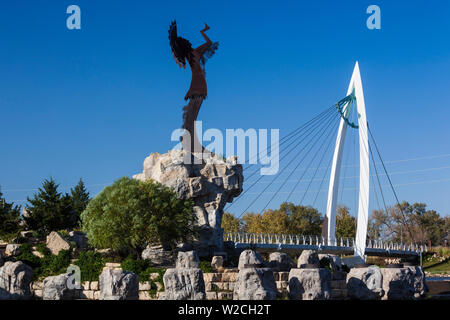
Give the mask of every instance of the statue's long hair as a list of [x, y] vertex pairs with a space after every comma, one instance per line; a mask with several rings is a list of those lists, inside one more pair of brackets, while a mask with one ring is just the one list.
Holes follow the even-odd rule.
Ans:
[[181, 37], [177, 37], [177, 25], [175, 19], [171, 24], [169, 30], [169, 36], [170, 44], [173, 55], [176, 62], [180, 67], [185, 68], [186, 66], [186, 60], [190, 59], [193, 53], [192, 44], [187, 40]]

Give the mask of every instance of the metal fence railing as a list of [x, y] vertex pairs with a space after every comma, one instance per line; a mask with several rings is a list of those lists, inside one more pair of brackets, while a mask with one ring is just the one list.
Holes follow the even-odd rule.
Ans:
[[[282, 234], [256, 233], [234, 232], [226, 232], [224, 235], [224, 241], [231, 241], [235, 243], [252, 244], [261, 244], [265, 245], [269, 244], [298, 245], [323, 246], [354, 248], [355, 246], [355, 238], [344, 238], [328, 239], [320, 236], [304, 235]], [[411, 252], [427, 252], [427, 247], [426, 245], [394, 243], [390, 241], [376, 240], [367, 240], [366, 248], [370, 249], [391, 250]]]

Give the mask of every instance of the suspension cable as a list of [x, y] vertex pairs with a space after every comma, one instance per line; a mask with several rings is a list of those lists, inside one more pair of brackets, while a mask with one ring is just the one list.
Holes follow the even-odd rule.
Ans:
[[[296, 134], [300, 132], [312, 123], [327, 114], [334, 109], [334, 106], [331, 106], [323, 111], [312, 119], [308, 121], [292, 131], [281, 139], [279, 143], [279, 146], [283, 145], [286, 142], [293, 138]], [[254, 158], [259, 156], [263, 151], [268, 151], [270, 147], [270, 151], [274, 145], [272, 144], [272, 145], [268, 146], [264, 149], [259, 151], [258, 154], [255, 155], [251, 158], [249, 158], [249, 162], [254, 159]], [[251, 165], [250, 162], [248, 166], [242, 170], [244, 170], [248, 169]]]
[[[272, 183], [267, 185], [264, 189], [250, 204], [241, 214], [239, 217], [243, 215], [256, 201], [268, 188], [278, 176], [278, 175], [273, 178]], [[310, 140], [306, 145], [306, 146], [301, 149], [296, 155], [288, 164], [287, 166], [283, 167], [283, 168], [280, 173], [280, 175], [283, 173], [296, 158], [306, 147], [312, 140]], [[328, 122], [323, 126], [328, 126], [335, 117], [331, 117]], [[317, 127], [315, 129], [308, 134], [308, 136], [312, 134], [312, 133], [316, 131]], [[319, 132], [321, 131], [320, 129]]]
[[398, 207], [402, 215], [403, 221], [403, 222], [408, 229], [408, 233], [409, 233], [412, 239], [413, 239], [413, 237], [410, 229], [406, 221], [406, 218], [403, 210], [399, 202], [396, 192], [394, 188], [391, 180], [384, 163], [372, 133], [368, 123], [367, 122], [368, 131], [374, 144], [376, 150], [379, 158], [381, 162], [386, 175], [388, 179], [389, 183], [394, 195], [397, 202]]
[[[327, 145], [328, 148], [333, 140], [332, 138], [332, 134], [336, 129], [339, 124], [339, 120], [332, 128], [330, 132], [323, 142], [319, 149], [318, 149], [300, 178], [286, 199], [286, 203], [287, 202], [295, 189], [303, 178], [307, 171], [310, 167], [317, 156], [322, 149], [323, 145], [324, 147], [326, 142], [328, 139], [329, 141]], [[315, 173], [317, 173], [317, 166], [313, 177], [310, 181], [306, 190], [302, 198], [301, 199], [300, 203], [303, 203], [303, 200], [307, 193], [310, 187], [315, 176]], [[321, 158], [320, 163], [321, 163], [326, 153], [324, 152]]]
[[[289, 178], [289, 176], [287, 176], [285, 180], [278, 189], [276, 193], [274, 194], [273, 195], [261, 212], [263, 212], [274, 198], [278, 195], [279, 192], [286, 183]], [[310, 163], [306, 169], [289, 194], [286, 200], [286, 203], [292, 194], [292, 193], [298, 185], [305, 173], [311, 165], [311, 161]], [[314, 143], [305, 154], [305, 155], [291, 172], [291, 173], [295, 171], [303, 161], [308, 155], [309, 153], [315, 145], [315, 143]], [[324, 135], [325, 131], [323, 131], [321, 135], [317, 138], [315, 142], [319, 142], [323, 135]], [[312, 160], [314, 160], [317, 155], [317, 151], [316, 153]], [[320, 147], [318, 151], [320, 151]], [[332, 133], [333, 131], [329, 132]], [[328, 135], [327, 138], [329, 137]]]
[[[252, 183], [249, 187], [236, 198], [227, 208], [228, 209], [230, 208], [251, 189], [264, 177], [264, 175], [260, 175], [258, 179]], [[281, 156], [280, 162], [284, 159], [294, 150], [307, 138], [314, 132], [315, 132], [318, 127], [317, 126], [312, 129], [312, 130], [308, 132], [308, 134], [299, 141], [296, 144], [293, 148], [288, 151], [289, 152], [282, 157]], [[333, 111], [332, 113], [328, 113], [323, 120], [327, 120], [333, 117], [335, 114]], [[253, 173], [250, 177], [260, 170], [258, 169], [253, 172]], [[322, 119], [320, 119], [322, 123]], [[287, 149], [285, 147], [285, 149], [283, 151]]]

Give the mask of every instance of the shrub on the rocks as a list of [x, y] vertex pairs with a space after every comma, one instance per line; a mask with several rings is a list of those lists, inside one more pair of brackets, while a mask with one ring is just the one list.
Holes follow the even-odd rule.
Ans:
[[121, 264], [121, 268], [125, 271], [133, 272], [139, 276], [139, 281], [148, 281], [151, 267], [151, 263], [150, 260], [145, 260], [137, 259], [131, 255], [130, 255], [125, 259], [123, 260]]
[[214, 272], [211, 266], [211, 262], [206, 260], [202, 260], [201, 262], [200, 260], [200, 269], [201, 269], [203, 273], [210, 273]]
[[164, 268], [150, 268], [150, 273], [158, 273], [159, 275], [157, 279], [153, 281], [160, 283], [161, 284], [161, 288], [160, 291], [164, 291], [164, 284], [163, 277], [166, 271], [166, 269]]
[[71, 250], [61, 250], [58, 255], [52, 255], [48, 249], [42, 244], [37, 246], [37, 251], [45, 256], [40, 258], [32, 253], [33, 249], [31, 245], [27, 243], [23, 243], [20, 247], [21, 254], [15, 258], [30, 266], [33, 270], [33, 278], [38, 279], [49, 276], [56, 275], [66, 272], [67, 268], [70, 264], [71, 260]]
[[38, 273], [40, 273], [40, 270], [42, 263], [40, 258], [32, 253], [32, 247], [29, 243], [25, 243], [20, 246], [20, 255], [16, 257], [16, 260], [21, 261], [29, 266], [33, 269], [33, 276], [34, 276]]
[[43, 257], [43, 273], [47, 276], [56, 275], [61, 274], [66, 272], [67, 268], [71, 262], [71, 250], [62, 250], [56, 255], [49, 254]]
[[[136, 259], [133, 255], [129, 255], [126, 259], [122, 260], [121, 267], [124, 271], [132, 272], [138, 275], [140, 282], [149, 281], [151, 288], [148, 292], [153, 295], [157, 293], [157, 282], [161, 284], [163, 289], [164, 287], [163, 277], [166, 270], [167, 269], [151, 267], [151, 263], [150, 260], [146, 260]], [[159, 274], [158, 278], [153, 280], [149, 278], [151, 273], [157, 273]], [[164, 289], [161, 290], [164, 291]]]
[[91, 244], [98, 248], [109, 248], [121, 252], [125, 255], [132, 253], [138, 257], [147, 243], [174, 243], [178, 241], [186, 242], [195, 234], [196, 217], [193, 211], [193, 200], [181, 200], [173, 190], [159, 183], [151, 181], [144, 182], [124, 177], [105, 189], [93, 199], [89, 203], [86, 209], [81, 216], [83, 228], [87, 235]]

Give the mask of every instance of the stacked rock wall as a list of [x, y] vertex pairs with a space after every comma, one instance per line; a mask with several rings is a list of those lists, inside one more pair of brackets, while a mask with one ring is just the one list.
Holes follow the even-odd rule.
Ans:
[[[80, 300], [101, 300], [100, 288], [99, 281], [83, 281], [79, 288], [74, 289], [69, 296], [64, 295], [65, 288], [59, 284], [54, 285], [52, 279], [63, 276], [63, 275], [48, 277], [42, 281], [36, 281], [31, 284], [31, 289], [34, 299], [55, 300], [64, 300], [71, 299]], [[150, 282], [151, 281], [141, 281], [138, 285], [138, 300], [157, 300], [161, 293], [162, 286], [156, 281], [159, 276], [159, 273], [152, 273], [149, 277], [157, 286], [155, 294]], [[104, 270], [115, 270], [120, 271], [122, 270], [119, 263], [106, 263]]]

